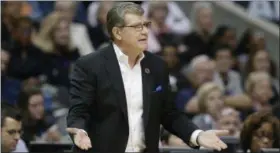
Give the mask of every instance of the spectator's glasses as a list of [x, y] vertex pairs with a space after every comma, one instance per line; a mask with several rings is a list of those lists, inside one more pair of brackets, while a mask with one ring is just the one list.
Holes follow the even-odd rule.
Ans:
[[146, 22], [142, 23], [144, 24], [131, 25], [121, 26], [122, 27], [129, 27], [133, 28], [137, 31], [142, 31], [144, 27], [148, 28], [149, 29], [151, 25], [152, 22], [150, 21]]
[[21, 130], [7, 130], [7, 133], [12, 136], [16, 136], [16, 134], [22, 135], [23, 133], [23, 131]]

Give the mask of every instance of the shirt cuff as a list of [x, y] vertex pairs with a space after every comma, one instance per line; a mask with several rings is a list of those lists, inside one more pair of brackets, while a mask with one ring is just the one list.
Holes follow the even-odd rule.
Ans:
[[202, 132], [204, 131], [202, 130], [196, 130], [192, 133], [190, 141], [193, 145], [198, 146], [200, 145], [197, 143], [197, 141], [198, 135]]

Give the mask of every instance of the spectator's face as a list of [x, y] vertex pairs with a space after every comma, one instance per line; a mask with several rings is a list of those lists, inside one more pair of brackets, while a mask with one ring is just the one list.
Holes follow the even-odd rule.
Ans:
[[173, 68], [177, 63], [178, 62], [178, 58], [176, 53], [176, 51], [177, 53], [176, 48], [172, 47], [165, 47], [164, 50], [164, 59], [167, 63], [170, 68]]
[[42, 95], [40, 94], [35, 95], [31, 96], [29, 100], [29, 104], [28, 108], [31, 116], [33, 119], [38, 120], [42, 119], [44, 114], [44, 100]]
[[217, 123], [218, 125], [218, 129], [224, 130], [228, 130], [230, 136], [234, 136], [238, 137], [240, 131], [241, 125], [241, 123], [238, 112], [235, 111], [226, 115], [221, 114], [223, 115], [218, 119]]
[[264, 50], [266, 47], [265, 48], [266, 44], [265, 46], [266, 41], [265, 43], [265, 37], [261, 36], [255, 36], [254, 39], [255, 40], [253, 40], [257, 50]]
[[[133, 50], [136, 52], [140, 52], [144, 51], [147, 47], [148, 29], [147, 25], [150, 25], [148, 21], [146, 20], [144, 16], [141, 16], [133, 14], [128, 13], [127, 15], [126, 13], [124, 19], [125, 23], [125, 27], [120, 28], [118, 34], [116, 33], [118, 35], [120, 43], [128, 48], [130, 49], [128, 50]], [[145, 24], [146, 26], [142, 25]]]
[[271, 85], [270, 80], [264, 79], [263, 80], [256, 82], [254, 87], [253, 90], [253, 97], [256, 99], [260, 102], [264, 104], [268, 102], [271, 97], [272, 99], [272, 89]]
[[231, 51], [226, 49], [224, 49], [222, 50], [217, 52], [216, 55], [216, 62], [217, 70], [220, 72], [224, 72], [224, 73], [229, 71], [231, 67], [233, 62], [232, 60]]
[[194, 75], [195, 73], [194, 77], [196, 78], [194, 78], [197, 83], [199, 86], [202, 85], [202, 84], [213, 80], [214, 68], [212, 66], [211, 62], [203, 62], [198, 64], [195, 66]]
[[251, 152], [256, 152], [260, 151], [261, 148], [272, 148], [273, 146], [273, 142], [274, 132], [272, 124], [268, 122], [264, 122], [257, 130], [253, 131], [251, 147]]
[[76, 11], [76, 9], [72, 2], [68, 1], [70, 2], [62, 1], [57, 1], [55, 4], [55, 11], [57, 11], [63, 14], [65, 18], [66, 17], [69, 21], [72, 21], [75, 15]]
[[165, 5], [164, 4], [165, 4], [163, 1], [163, 4], [161, 4], [153, 10], [151, 10], [151, 17], [153, 20], [154, 21], [158, 23], [156, 24], [164, 24], [167, 16], [168, 14], [167, 6]]
[[20, 139], [21, 135], [22, 124], [21, 122], [9, 117], [7, 117], [2, 124], [3, 127], [1, 129], [1, 147], [2, 151], [9, 152], [11, 152], [15, 150], [19, 139]]
[[212, 115], [212, 116], [216, 118], [217, 116], [218, 118], [219, 113], [222, 109], [224, 105], [222, 92], [219, 90], [214, 90], [210, 92], [207, 96], [205, 101], [206, 103], [207, 112]]
[[1, 72], [4, 73], [6, 72], [10, 57], [9, 53], [6, 51], [2, 49], [1, 54]]
[[206, 32], [210, 32], [212, 29], [213, 24], [212, 21], [212, 13], [211, 9], [205, 8], [203, 8], [199, 10], [197, 16], [198, 18], [197, 19], [198, 25], [202, 30]]
[[258, 51], [255, 55], [253, 59], [253, 70], [256, 71], [260, 71], [269, 72], [270, 70], [270, 61], [268, 53], [265, 51]]
[[31, 36], [32, 28], [33, 28], [32, 23], [31, 23], [27, 21], [23, 21], [19, 23], [19, 26], [16, 31], [16, 35], [18, 40], [22, 45], [26, 45], [29, 44]]
[[225, 32], [224, 37], [223, 35], [221, 42], [222, 40], [222, 43], [228, 44], [232, 49], [236, 48], [236, 45], [237, 43], [235, 31], [233, 29], [229, 29]]
[[112, 7], [113, 5], [113, 1], [102, 1], [101, 4], [102, 2], [102, 6], [100, 3], [100, 8], [101, 6], [99, 13], [98, 11], [99, 15], [98, 13], [98, 18], [101, 23], [105, 25], [107, 20], [107, 14]]
[[62, 46], [68, 46], [68, 45], [70, 41], [70, 29], [69, 29], [70, 27], [69, 22], [68, 22], [65, 20], [61, 20], [56, 27], [54, 31], [54, 38], [55, 44]]
[[5, 6], [3, 11], [5, 15], [6, 15], [15, 19], [20, 17], [20, 12], [22, 11], [20, 11], [22, 7], [22, 2], [16, 1], [5, 1], [6, 5], [5, 3], [6, 6]]

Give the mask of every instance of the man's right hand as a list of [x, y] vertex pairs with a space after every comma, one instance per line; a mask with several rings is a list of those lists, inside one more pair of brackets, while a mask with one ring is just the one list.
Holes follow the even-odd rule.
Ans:
[[73, 134], [74, 138], [74, 142], [76, 146], [83, 150], [87, 150], [91, 148], [92, 146], [91, 147], [91, 143], [90, 139], [85, 131], [81, 129], [73, 128], [68, 128], [65, 130], [71, 134]]

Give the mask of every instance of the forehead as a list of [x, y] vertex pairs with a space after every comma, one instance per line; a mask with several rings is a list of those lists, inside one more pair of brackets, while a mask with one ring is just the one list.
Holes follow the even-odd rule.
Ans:
[[146, 17], [143, 15], [134, 14], [130, 13], [126, 13], [124, 16], [124, 22], [127, 24], [139, 24], [147, 21]]
[[271, 123], [267, 122], [266, 122], [262, 123], [262, 124], [258, 130], [268, 131], [272, 132], [273, 131], [273, 127]]
[[6, 117], [4, 121], [5, 122], [1, 124], [3, 124], [3, 128], [10, 129], [17, 129], [15, 130], [20, 129], [21, 129], [22, 125], [21, 121], [18, 121], [10, 117]]

